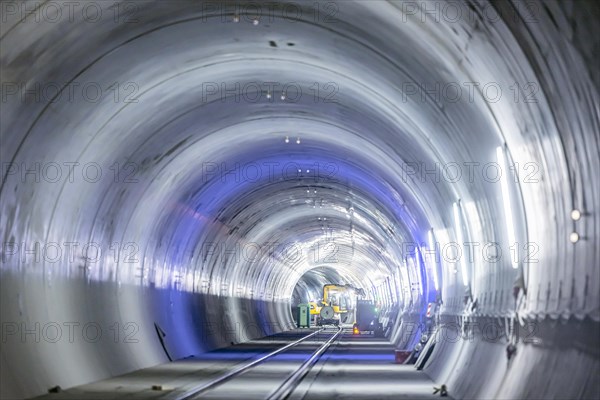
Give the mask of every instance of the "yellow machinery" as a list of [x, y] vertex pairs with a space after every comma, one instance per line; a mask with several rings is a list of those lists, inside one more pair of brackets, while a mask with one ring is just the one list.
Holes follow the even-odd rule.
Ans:
[[310, 314], [313, 315], [319, 315], [321, 310], [322, 306], [321, 302], [309, 302], [310, 310]]
[[340, 320], [345, 323], [353, 323], [355, 318], [355, 309], [357, 301], [357, 295], [364, 296], [364, 290], [348, 285], [327, 284], [323, 286], [323, 297], [321, 301], [309, 303], [311, 315], [319, 315], [318, 324], [339, 324]]

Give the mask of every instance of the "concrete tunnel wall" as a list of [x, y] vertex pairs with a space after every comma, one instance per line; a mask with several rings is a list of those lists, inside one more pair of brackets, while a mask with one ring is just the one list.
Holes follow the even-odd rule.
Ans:
[[[72, 19], [64, 2], [1, 2], [0, 61], [3, 99], [0, 113], [2, 174], [0, 228], [2, 233], [1, 298], [2, 342], [0, 365], [2, 398], [34, 396], [55, 385], [68, 387], [113, 376], [292, 327], [289, 299], [305, 271], [328, 265], [369, 290], [394, 276], [398, 314], [391, 339], [402, 348], [414, 344], [413, 325], [422, 322], [427, 302], [441, 296], [440, 322], [468, 331], [469, 324], [537, 325], [532, 343], [519, 343], [515, 358], [507, 364], [505, 336], [489, 341], [473, 328], [473, 340], [440, 340], [425, 369], [438, 382], [446, 382], [453, 396], [468, 398], [597, 397], [600, 272], [598, 265], [599, 148], [598, 6], [591, 2], [323, 2], [277, 3], [254, 24], [255, 9], [216, 2], [159, 1], [94, 3], [93, 10], [74, 7]], [[403, 243], [426, 243], [430, 228], [440, 243], [458, 241], [452, 205], [458, 201], [464, 241], [507, 244], [509, 236], [500, 184], [489, 179], [432, 179], [428, 171], [436, 165], [495, 162], [498, 145], [530, 180], [510, 181], [515, 239], [520, 246], [535, 244], [535, 261], [520, 259], [515, 269], [507, 257], [491, 263], [479, 254], [468, 266], [456, 266], [444, 260], [432, 264], [419, 252], [406, 256]], [[453, 82], [461, 98], [435, 88], [435, 84]], [[254, 82], [276, 82], [269, 90], [256, 93]], [[439, 274], [439, 292], [434, 289], [433, 267]], [[261, 167], [259, 175], [244, 167], [255, 163]], [[571, 220], [572, 209], [582, 210], [580, 220]], [[575, 230], [581, 239], [571, 244], [569, 234]], [[335, 243], [335, 258], [326, 247]], [[165, 335], [161, 345], [156, 325]]]

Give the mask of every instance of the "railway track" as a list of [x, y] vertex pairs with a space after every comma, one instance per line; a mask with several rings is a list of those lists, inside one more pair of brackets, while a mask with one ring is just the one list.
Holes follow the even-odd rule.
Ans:
[[224, 385], [231, 383], [258, 368], [264, 368], [270, 363], [275, 363], [276, 357], [290, 352], [302, 345], [305, 352], [310, 346], [311, 353], [307, 356], [303, 356], [294, 361], [298, 366], [290, 373], [280, 379], [276, 379], [265, 398], [269, 400], [282, 400], [287, 398], [302, 381], [319, 359], [343, 332], [343, 327], [323, 328], [309, 334], [297, 340], [236, 368], [209, 381], [201, 384], [179, 395], [175, 400], [188, 400], [208, 398], [227, 398], [226, 393], [219, 393]]

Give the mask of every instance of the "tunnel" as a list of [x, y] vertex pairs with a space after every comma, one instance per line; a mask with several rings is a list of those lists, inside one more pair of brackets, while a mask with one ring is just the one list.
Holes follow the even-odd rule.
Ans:
[[[594, 1], [523, 0], [397, 1], [80, 1], [33, 0], [0, 2], [1, 156], [1, 398], [39, 397], [58, 385], [63, 391], [296, 330], [298, 305], [319, 299], [324, 284], [333, 283], [359, 287], [379, 309], [386, 340], [397, 350], [414, 350], [431, 322], [437, 338], [421, 368], [433, 386], [445, 385], [453, 398], [482, 399], [599, 398], [600, 238], [600, 139], [600, 6]], [[352, 398], [379, 398], [367, 387]]]

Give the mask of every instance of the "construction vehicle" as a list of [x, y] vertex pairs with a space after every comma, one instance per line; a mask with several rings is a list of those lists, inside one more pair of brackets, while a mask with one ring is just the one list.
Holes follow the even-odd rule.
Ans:
[[377, 337], [383, 336], [383, 326], [379, 319], [379, 311], [377, 306], [372, 300], [358, 300], [356, 307], [356, 317], [353, 326], [353, 334], [359, 334], [362, 332], [372, 332]]
[[350, 285], [328, 284], [323, 286], [323, 298], [318, 302], [313, 302], [309, 303], [310, 307], [310, 314], [314, 315], [318, 314], [317, 321], [317, 325], [326, 325], [331, 324], [338, 325], [341, 323], [355, 323], [355, 310], [357, 302], [357, 296], [365, 296], [364, 289], [354, 287]]

